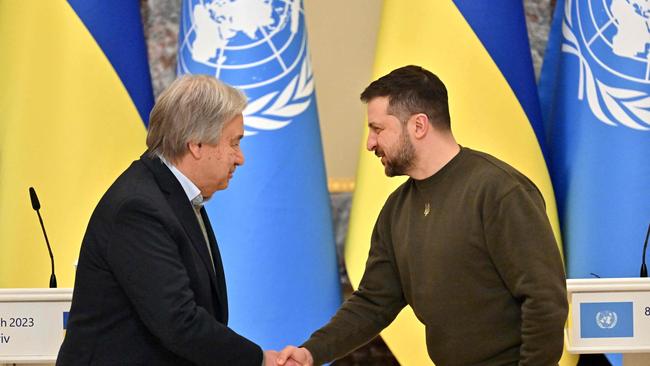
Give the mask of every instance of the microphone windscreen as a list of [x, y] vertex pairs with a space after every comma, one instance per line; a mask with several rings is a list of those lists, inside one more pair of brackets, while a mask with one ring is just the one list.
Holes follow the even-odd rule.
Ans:
[[30, 197], [32, 206], [34, 210], [39, 210], [41, 206], [39, 200], [33, 187], [30, 187], [29, 190]]

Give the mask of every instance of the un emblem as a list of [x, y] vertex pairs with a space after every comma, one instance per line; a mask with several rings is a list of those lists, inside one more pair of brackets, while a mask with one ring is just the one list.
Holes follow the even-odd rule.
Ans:
[[650, 2], [645, 0], [566, 0], [562, 27], [563, 41], [562, 50], [578, 57], [580, 63], [578, 100], [583, 100], [585, 96], [592, 112], [601, 122], [614, 126], [622, 125], [637, 130], [650, 130], [650, 47]]
[[313, 76], [308, 56], [306, 35], [300, 0], [191, 0], [183, 3], [177, 72], [179, 75], [187, 73], [212, 75], [245, 91], [250, 102], [244, 113], [245, 134], [250, 136], [264, 130], [274, 130], [284, 127], [309, 107], [313, 98]]
[[607, 310], [597, 312], [596, 317], [596, 323], [600, 329], [612, 329], [617, 325], [618, 317], [616, 312]]

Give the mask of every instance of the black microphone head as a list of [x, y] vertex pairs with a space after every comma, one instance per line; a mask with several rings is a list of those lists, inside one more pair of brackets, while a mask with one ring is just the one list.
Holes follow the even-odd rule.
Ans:
[[30, 197], [32, 206], [34, 210], [39, 210], [41, 206], [40, 207], [40, 203], [36, 193], [33, 187], [30, 187], [29, 190]]

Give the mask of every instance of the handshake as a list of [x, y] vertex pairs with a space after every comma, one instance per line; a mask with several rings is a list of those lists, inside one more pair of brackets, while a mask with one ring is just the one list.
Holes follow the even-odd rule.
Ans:
[[294, 346], [288, 346], [279, 352], [271, 350], [264, 351], [264, 366], [313, 366], [313, 358], [309, 350], [303, 347], [298, 348]]

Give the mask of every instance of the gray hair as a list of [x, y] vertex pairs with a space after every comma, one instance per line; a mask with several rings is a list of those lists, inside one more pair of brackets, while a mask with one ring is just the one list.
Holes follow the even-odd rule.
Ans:
[[218, 142], [224, 125], [243, 112], [247, 104], [246, 96], [241, 91], [210, 76], [204, 75], [184, 75], [175, 80], [166, 90], [162, 92], [151, 112], [146, 142], [150, 156], [160, 155], [170, 162], [177, 162], [187, 151], [187, 142], [214, 144]]

